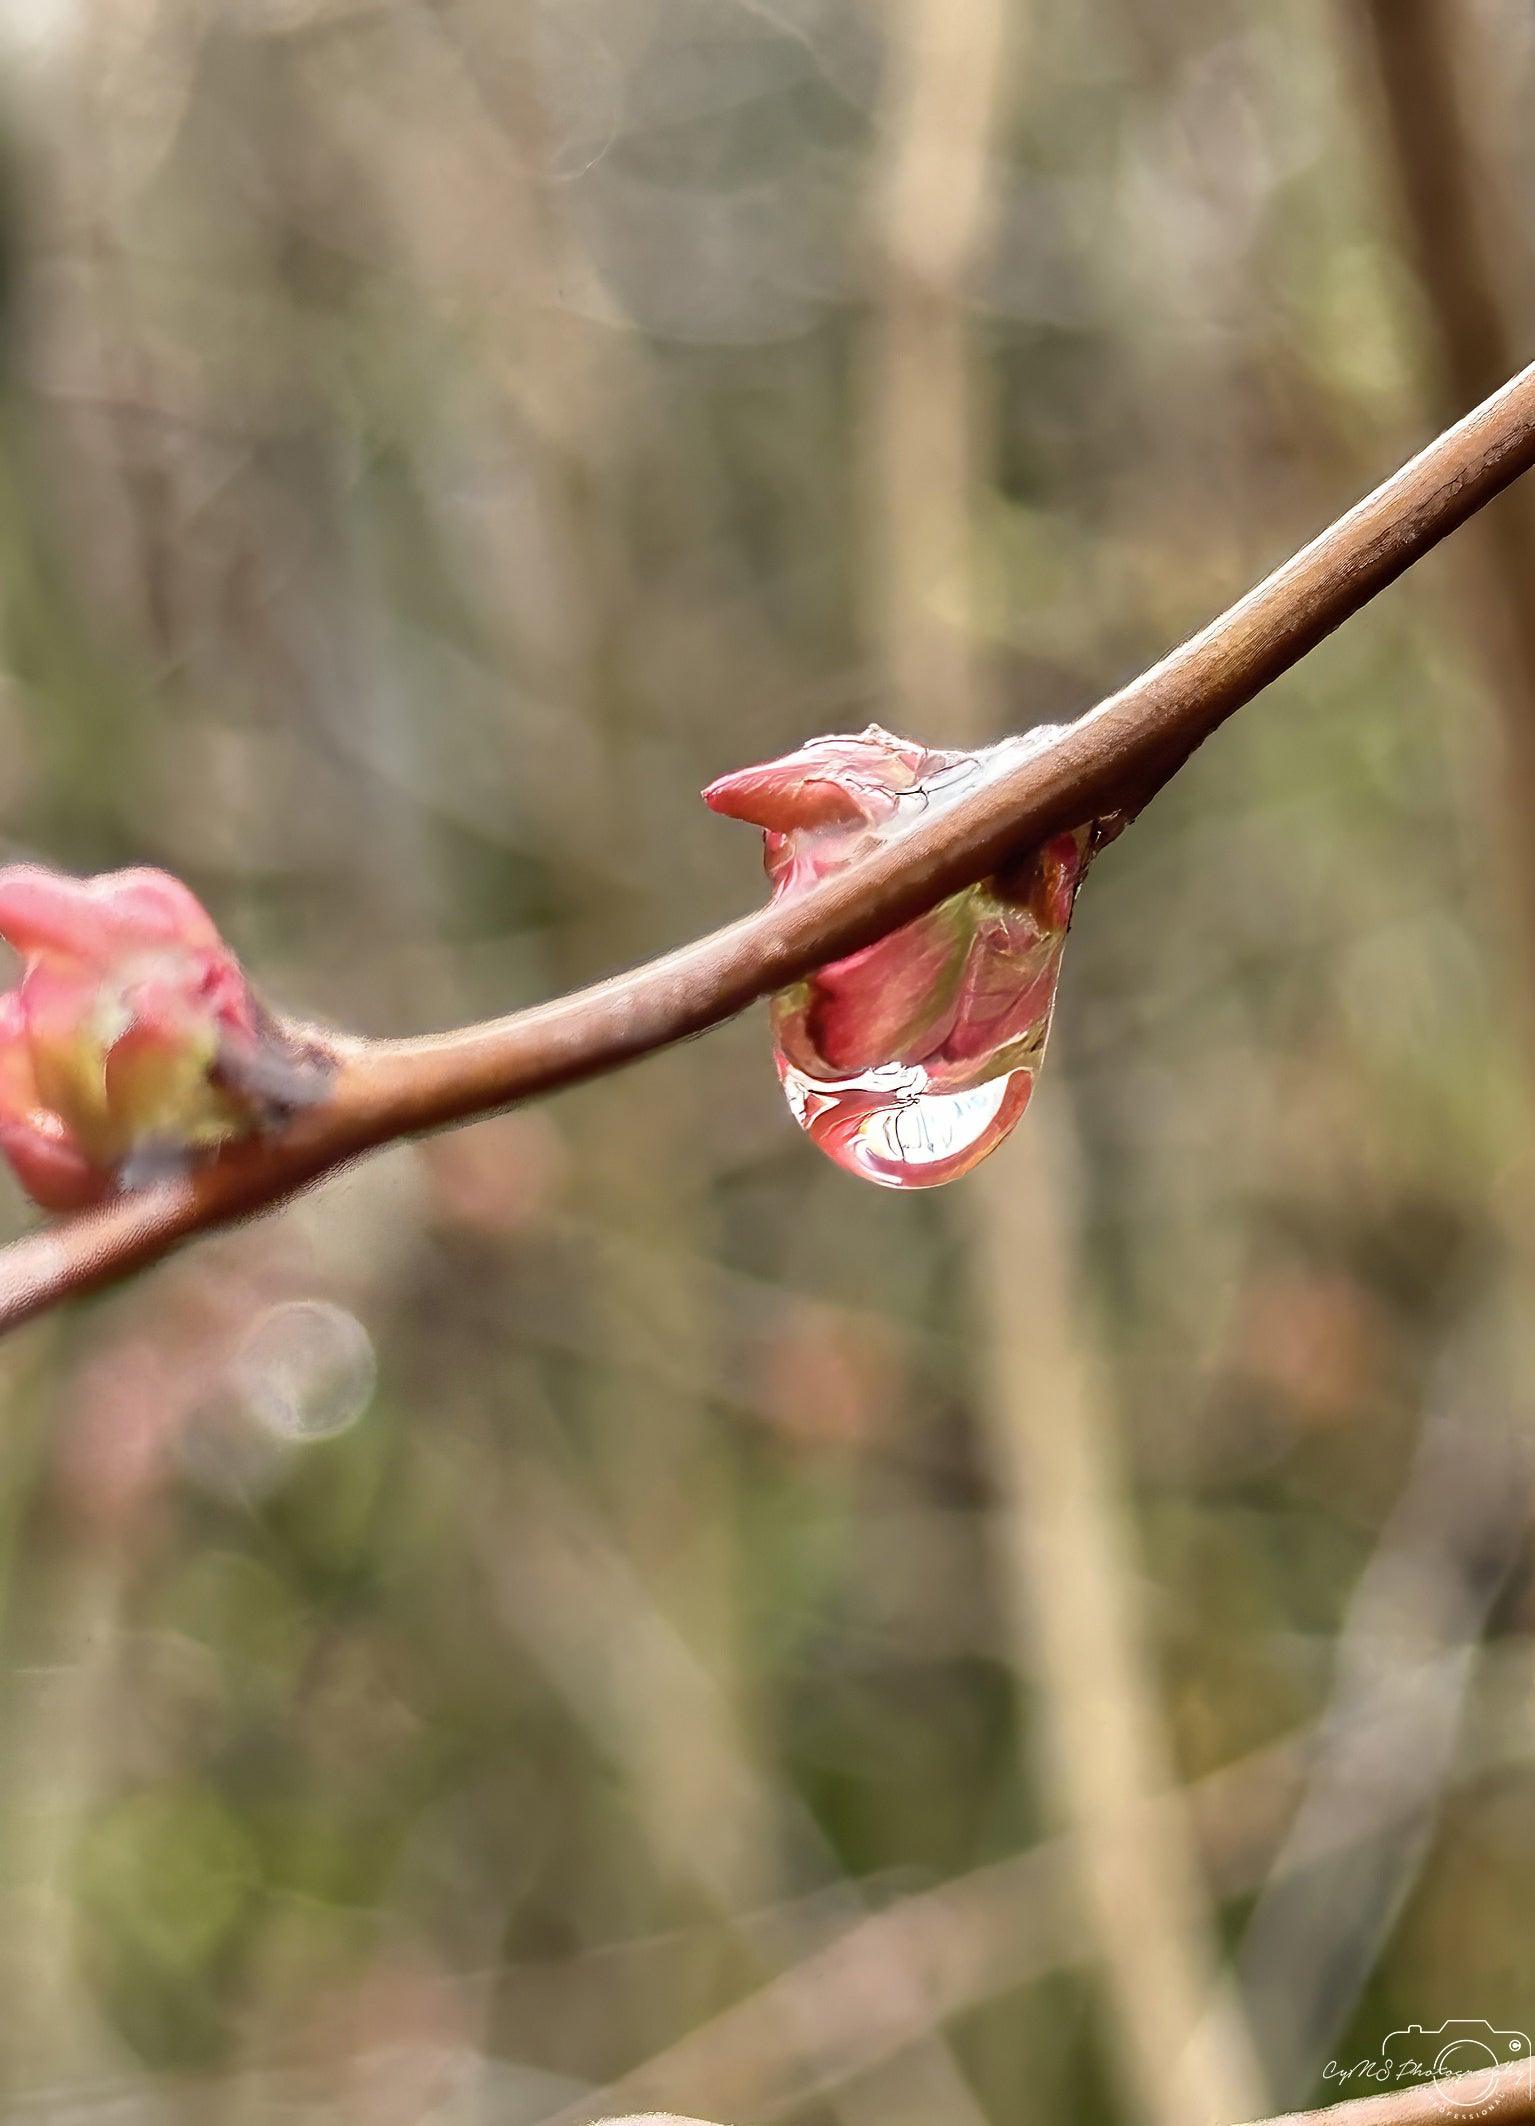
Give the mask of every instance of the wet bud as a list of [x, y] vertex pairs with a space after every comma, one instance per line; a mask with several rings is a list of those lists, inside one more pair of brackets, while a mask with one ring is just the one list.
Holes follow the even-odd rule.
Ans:
[[[969, 1170], [1006, 1136], [1026, 1107], [1048, 1034], [1063, 945], [1089, 844], [1087, 829], [1057, 835], [1000, 877], [973, 887], [862, 950], [820, 969], [773, 1000], [775, 1059], [791, 1110], [816, 1143], [848, 1171], [890, 1187], [929, 1187]], [[1044, 731], [977, 754], [931, 750], [872, 726], [860, 735], [815, 739], [785, 758], [722, 777], [702, 794], [713, 810], [761, 826], [774, 899], [793, 895], [855, 863], [932, 809], [950, 804], [1052, 734]]]

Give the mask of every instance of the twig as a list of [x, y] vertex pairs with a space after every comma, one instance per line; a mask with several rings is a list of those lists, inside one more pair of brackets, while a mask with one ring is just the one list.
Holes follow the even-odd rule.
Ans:
[[1517, 2061], [1502, 2067], [1388, 2090], [1325, 2107], [1257, 2122], [1257, 2126], [1453, 2126], [1456, 2121], [1494, 2122], [1494, 2126], [1506, 2126], [1535, 2119], [1535, 2072], [1528, 2061]]
[[[1535, 2117], [1534, 2079], [1529, 2063], [1517, 2062], [1499, 2069], [1410, 2086], [1303, 2112], [1296, 2112], [1254, 2123], [1254, 2126], [1444, 2126], [1457, 2120], [1493, 2122], [1493, 2126], [1512, 2126]], [[707, 2126], [710, 2122], [687, 2119], [671, 2114], [646, 2113], [602, 2122], [604, 2126]]]
[[0, 1250], [0, 1333], [76, 1294], [121, 1280], [198, 1234], [272, 1206], [367, 1150], [600, 1075], [718, 1024], [826, 961], [856, 949], [997, 869], [1011, 853], [1069, 825], [1140, 804], [1174, 774], [1206, 737], [1535, 462], [1535, 371], [1532, 364], [1199, 634], [1063, 732], [1059, 739], [842, 875], [619, 977], [514, 1016], [437, 1037], [346, 1046], [331, 1099], [279, 1137], [243, 1144], [184, 1179], [143, 1190]]

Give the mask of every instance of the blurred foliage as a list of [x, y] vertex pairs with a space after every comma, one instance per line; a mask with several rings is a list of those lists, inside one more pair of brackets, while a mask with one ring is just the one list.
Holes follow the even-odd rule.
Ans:
[[[0, 1953], [6, 2117], [538, 2121], [683, 2038], [874, 1911], [1031, 1848], [1057, 1817], [1033, 1755], [1041, 1685], [999, 1575], [997, 1479], [979, 1428], [973, 1195], [863, 1191], [814, 1156], [782, 1113], [760, 1017], [542, 1108], [381, 1158], [286, 1212], [0, 1346]], [[512, 1008], [701, 931], [758, 894], [750, 845], [696, 802], [712, 774], [883, 710], [861, 455], [878, 297], [868, 206], [892, 125], [883, 101], [896, 11], [840, 0], [7, 0], [0, 221], [0, 816], [8, 850], [88, 869], [148, 860], [184, 873], [283, 1007], [361, 1030], [404, 1031]], [[1360, 1575], [1394, 1542], [1424, 1434], [1458, 1412], [1452, 1474], [1527, 1415], [1531, 1378], [1505, 1325], [1509, 1173], [1529, 1127], [1487, 819], [1486, 704], [1446, 558], [1376, 605], [1209, 746], [1094, 872], [1080, 906], [1036, 1128], [1066, 1116], [1083, 1153], [1079, 1267], [1132, 1472], [1139, 1603], [1179, 1769], [1192, 1781], [1319, 1719]], [[1421, 312], [1336, 6], [1231, 0], [1035, 5], [1007, 62], [989, 244], [964, 312], [991, 424], [972, 502], [978, 654], [1014, 725], [1072, 713], [1199, 623], [1405, 454], [1428, 429]], [[1498, 1527], [1469, 1551], [1488, 1590], [1483, 1658], [1338, 2056], [1464, 2012], [1529, 2027], [1532, 1590], [1524, 1541]], [[997, 1982], [891, 2057], [796, 2081], [796, 2035], [766, 2018], [712, 2108], [765, 2118], [938, 2117], [913, 2061], [939, 2044], [983, 2118], [1125, 2116], [1091, 1961], [1067, 1948], [1043, 1978]], [[1491, 0], [1475, 14], [1501, 56], [1493, 135], [1535, 85], [1525, 11]], [[1511, 178], [1528, 180], [1530, 132], [1506, 125]], [[1276, 2101], [1320, 2091], [1323, 2054]], [[1238, 1945], [1253, 1884], [1220, 1915]], [[1038, 1250], [1077, 1249], [1040, 1214]]]

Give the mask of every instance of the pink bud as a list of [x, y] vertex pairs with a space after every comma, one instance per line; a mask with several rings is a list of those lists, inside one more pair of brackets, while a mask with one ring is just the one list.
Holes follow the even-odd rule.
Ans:
[[279, 1058], [293, 1066], [294, 1104], [318, 1091], [318, 1069], [264, 1013], [239, 965], [199, 902], [181, 882], [157, 870], [127, 870], [81, 881], [33, 865], [0, 869], [0, 934], [24, 959], [21, 984], [0, 1000], [0, 1146], [26, 1191], [47, 1209], [69, 1209], [100, 1200], [131, 1179], [133, 1162], [173, 1160], [259, 1129], [284, 1105], [248, 1090], [259, 1081], [270, 1083]]
[[[971, 1168], [1007, 1134], [1024, 1109], [1047, 1037], [1064, 940], [1090, 839], [1086, 829], [1056, 836], [998, 878], [969, 889], [873, 944], [819, 970], [773, 1000], [776, 1061], [795, 1117], [838, 1164], [887, 1186], [928, 1186]], [[1016, 759], [1020, 740], [978, 755], [931, 750], [872, 726], [860, 735], [819, 738], [780, 760], [724, 776], [703, 793], [711, 808], [761, 826], [774, 898], [788, 897], [853, 864], [924, 815], [978, 785], [1001, 755]]]
[[97, 1199], [111, 1187], [110, 1176], [99, 1173], [74, 1143], [62, 1118], [43, 1105], [37, 1088], [20, 994], [15, 992], [0, 996], [0, 1152], [7, 1158], [26, 1192], [43, 1207], [55, 1211], [75, 1210]]
[[47, 953], [88, 965], [109, 966], [122, 952], [163, 946], [225, 953], [213, 922], [189, 889], [171, 875], [150, 868], [128, 869], [83, 881], [36, 865], [15, 865], [0, 871], [0, 934], [24, 958]]
[[915, 788], [926, 762], [936, 757], [871, 725], [860, 737], [827, 737], [809, 741], [798, 752], [718, 778], [702, 794], [713, 810], [781, 834], [830, 826], [875, 825], [893, 816], [899, 796]]
[[933, 753], [871, 725], [859, 736], [832, 736], [811, 740], [793, 754], [719, 778], [701, 793], [712, 810], [765, 829], [765, 867], [774, 883], [775, 898], [842, 867], [899, 815], [903, 806], [921, 808], [921, 780], [964, 756]]

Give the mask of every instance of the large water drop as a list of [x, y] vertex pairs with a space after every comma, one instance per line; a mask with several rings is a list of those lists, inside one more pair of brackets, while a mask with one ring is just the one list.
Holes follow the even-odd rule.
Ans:
[[1007, 1136], [1025, 1111], [1033, 1089], [1034, 1071], [1024, 1066], [959, 1092], [931, 1091], [927, 1070], [921, 1065], [887, 1064], [841, 1080], [813, 1079], [780, 1056], [776, 1059], [788, 1106], [816, 1146], [846, 1171], [883, 1187], [907, 1190], [939, 1186], [971, 1170]]

